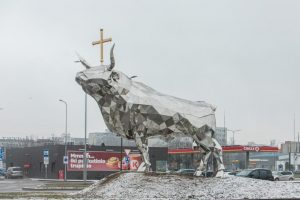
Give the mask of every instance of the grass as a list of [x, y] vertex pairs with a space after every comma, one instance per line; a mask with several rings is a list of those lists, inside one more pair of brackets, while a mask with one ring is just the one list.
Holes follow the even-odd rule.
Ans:
[[50, 192], [2, 192], [4, 193], [0, 193], [0, 199], [8, 199], [25, 198], [44, 198], [48, 199], [49, 198], [56, 199], [73, 198], [72, 196], [66, 194]]

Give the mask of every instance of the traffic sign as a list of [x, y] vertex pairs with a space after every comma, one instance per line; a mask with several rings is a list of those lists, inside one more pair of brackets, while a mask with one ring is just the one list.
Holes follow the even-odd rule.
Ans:
[[2, 161], [4, 156], [3, 157], [4, 153], [4, 148], [2, 147], [0, 147], [0, 161]]
[[48, 149], [44, 149], [43, 152], [44, 157], [49, 157], [49, 150]]
[[128, 164], [130, 161], [129, 157], [127, 156], [125, 156], [124, 159], [126, 164]]
[[124, 149], [125, 152], [127, 156], [128, 156], [131, 151], [131, 149]]
[[47, 165], [49, 164], [49, 157], [44, 157], [44, 164]]
[[64, 156], [63, 159], [63, 164], [68, 164], [68, 156]]
[[43, 151], [44, 163], [46, 165], [50, 164], [49, 163], [49, 150], [48, 149], [44, 149]]

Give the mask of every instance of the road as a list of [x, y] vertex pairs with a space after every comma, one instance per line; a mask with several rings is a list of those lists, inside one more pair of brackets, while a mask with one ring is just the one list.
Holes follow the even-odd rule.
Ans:
[[36, 180], [33, 180], [26, 178], [22, 179], [8, 179], [0, 180], [0, 192], [25, 192], [21, 189], [24, 187], [35, 187], [42, 184], [42, 183]]

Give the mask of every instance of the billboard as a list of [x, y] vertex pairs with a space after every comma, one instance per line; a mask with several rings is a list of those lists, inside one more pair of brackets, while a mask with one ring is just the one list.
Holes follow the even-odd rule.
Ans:
[[[121, 161], [121, 153], [119, 152], [94, 151], [93, 151], [87, 151], [87, 170], [90, 171], [119, 171], [120, 169], [121, 163], [122, 163], [122, 169], [125, 170], [137, 170], [142, 161], [141, 159], [141, 155], [139, 154], [129, 154], [127, 157], [125, 153], [123, 153], [122, 158], [123, 158], [122, 162]], [[67, 170], [70, 171], [83, 171], [83, 152], [81, 151], [68, 151], [68, 159]]]

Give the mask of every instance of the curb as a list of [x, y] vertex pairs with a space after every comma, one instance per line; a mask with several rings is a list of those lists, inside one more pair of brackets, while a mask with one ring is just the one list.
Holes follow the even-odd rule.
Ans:
[[80, 188], [72, 187], [74, 188], [70, 187], [66, 188], [62, 187], [58, 187], [44, 188], [37, 188], [23, 187], [22, 190], [27, 191], [51, 191], [55, 190], [68, 191], [82, 190], [85, 188]]
[[[83, 180], [77, 180], [73, 179], [65, 181], [62, 179], [46, 179], [34, 178], [29, 178], [34, 181], [39, 181], [43, 182], [41, 181], [57, 182], [84, 182]], [[93, 183], [97, 182], [98, 181], [100, 180], [88, 180], [85, 182]]]

